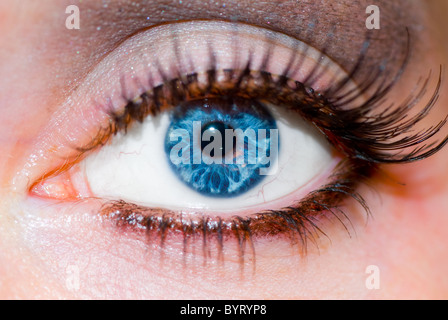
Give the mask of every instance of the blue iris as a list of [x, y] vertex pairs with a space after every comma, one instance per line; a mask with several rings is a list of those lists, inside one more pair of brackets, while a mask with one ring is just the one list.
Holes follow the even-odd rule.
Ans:
[[275, 141], [276, 152], [270, 151], [275, 139], [278, 140], [278, 134], [273, 135], [273, 130], [277, 131], [275, 120], [263, 104], [259, 101], [239, 98], [235, 99], [220, 99], [216, 98], [186, 102], [172, 109], [170, 113], [170, 125], [167, 131], [165, 141], [165, 150], [170, 166], [178, 178], [188, 186], [203, 195], [214, 197], [232, 197], [237, 196], [249, 190], [260, 182], [265, 176], [264, 170], [269, 169], [278, 153], [278, 141]]

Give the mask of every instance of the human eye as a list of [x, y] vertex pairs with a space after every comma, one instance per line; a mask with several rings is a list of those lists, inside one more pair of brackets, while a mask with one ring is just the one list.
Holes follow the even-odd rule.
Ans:
[[281, 259], [326, 247], [322, 243], [338, 230], [351, 235], [366, 217], [376, 216], [364, 186], [376, 183], [386, 165], [408, 163], [427, 158], [441, 149], [448, 140], [440, 133], [445, 123], [445, 115], [429, 122], [439, 97], [443, 72], [437, 64], [414, 71], [414, 30], [399, 26], [393, 34], [394, 44], [378, 38], [374, 31], [363, 30], [357, 36], [309, 21], [302, 31], [294, 33], [277, 25], [229, 18], [200, 19], [187, 15], [185, 19], [165, 18], [149, 26], [136, 28], [105, 50], [67, 92], [28, 156], [25, 169], [16, 174], [15, 186], [26, 185], [28, 204], [53, 212], [69, 226], [76, 221], [78, 235], [71, 235], [70, 240], [86, 234], [98, 247], [116, 248], [113, 254], [149, 268], [156, 268], [155, 257], [146, 257], [146, 251], [160, 255], [158, 262], [173, 273], [180, 264], [185, 273], [205, 265], [213, 267], [216, 273], [239, 269], [260, 274]]

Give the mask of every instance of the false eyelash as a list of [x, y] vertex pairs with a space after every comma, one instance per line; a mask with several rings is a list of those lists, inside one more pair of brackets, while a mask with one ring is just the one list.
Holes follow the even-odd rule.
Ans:
[[[412, 91], [397, 108], [392, 105], [381, 112], [374, 114], [386, 101], [386, 97], [392, 90], [406, 68], [410, 55], [410, 37], [407, 31], [408, 44], [402, 52], [403, 62], [395, 74], [387, 73], [384, 64], [365, 73], [364, 63], [367, 58], [369, 39], [368, 35], [355, 65], [345, 78], [323, 92], [316, 92], [311, 88], [322, 72], [319, 66], [313, 69], [303, 83], [289, 79], [295, 60], [293, 55], [281, 75], [274, 75], [262, 69], [269, 63], [269, 47], [266, 51], [261, 68], [257, 71], [251, 69], [252, 64], [251, 57], [243, 70], [216, 70], [213, 48], [210, 48], [210, 68], [203, 74], [192, 73], [184, 75], [179, 72], [176, 78], [170, 79], [159, 69], [160, 77], [165, 80], [162, 85], [150, 87], [135, 98], [126, 97], [126, 84], [122, 81], [123, 96], [127, 102], [122, 112], [109, 111], [110, 121], [107, 127], [101, 129], [91, 143], [78, 149], [84, 153], [106, 143], [114, 134], [127, 131], [133, 124], [141, 122], [148, 116], [154, 116], [186, 100], [202, 99], [208, 97], [239, 96], [246, 98], [264, 100], [276, 105], [283, 105], [295, 111], [315, 125], [337, 149], [348, 157], [338, 169], [328, 184], [311, 193], [300, 201], [286, 208], [262, 212], [245, 218], [237, 216], [227, 220], [204, 218], [193, 221], [185, 221], [177, 213], [162, 209], [142, 207], [120, 201], [107, 202], [100, 213], [116, 221], [119, 226], [136, 230], [144, 230], [149, 239], [154, 233], [160, 237], [162, 246], [170, 231], [177, 230], [183, 232], [185, 252], [187, 240], [197, 235], [202, 236], [204, 248], [214, 237], [221, 256], [224, 238], [235, 237], [239, 247], [240, 261], [244, 262], [245, 248], [249, 245], [254, 255], [253, 237], [286, 236], [294, 243], [301, 242], [305, 251], [308, 241], [316, 243], [315, 237], [326, 234], [317, 226], [320, 212], [329, 212], [349, 231], [347, 224], [351, 221], [340, 207], [345, 199], [351, 198], [358, 202], [370, 216], [370, 211], [365, 201], [357, 191], [357, 186], [371, 177], [379, 163], [404, 163], [427, 158], [442, 148], [448, 142], [448, 136], [438, 143], [428, 141], [435, 136], [446, 123], [447, 117], [428, 129], [411, 133], [430, 111], [437, 100], [442, 78], [442, 68], [439, 73], [438, 82], [427, 104], [412, 118], [408, 114], [425, 95], [430, 76]], [[370, 75], [358, 84], [359, 91], [351, 91], [346, 84], [362, 72]], [[361, 104], [355, 103], [361, 96], [365, 96]], [[300, 69], [300, 62], [293, 68]], [[223, 76], [224, 80], [218, 80], [218, 75]]]
[[[384, 64], [368, 73], [372, 75], [360, 83], [358, 92], [346, 91], [346, 86], [362, 69], [367, 54], [369, 39], [368, 35], [353, 70], [343, 79], [322, 93], [313, 91], [312, 84], [319, 79], [319, 66], [315, 67], [302, 83], [288, 78], [295, 59], [292, 57], [283, 73], [277, 76], [262, 70], [269, 62], [269, 47], [266, 51], [260, 71], [251, 71], [251, 55], [244, 70], [216, 70], [213, 48], [210, 48], [210, 67], [206, 74], [206, 82], [202, 83], [198, 80], [200, 75], [196, 73], [181, 75], [171, 80], [160, 70], [161, 77], [165, 80], [164, 84], [153, 87], [132, 99], [124, 97], [127, 102], [122, 112], [118, 113], [111, 110], [109, 115], [111, 120], [108, 127], [101, 129], [91, 143], [77, 150], [88, 151], [106, 143], [109, 138], [119, 132], [126, 132], [133, 123], [142, 123], [147, 116], [155, 116], [161, 112], [186, 100], [203, 99], [207, 97], [241, 96], [245, 98], [265, 100], [277, 105], [285, 105], [297, 112], [316, 126], [337, 149], [349, 157], [377, 163], [404, 163], [423, 159], [439, 151], [448, 141], [448, 136], [438, 143], [434, 142], [427, 144], [425, 143], [436, 135], [447, 122], [448, 116], [432, 127], [410, 134], [427, 115], [437, 102], [442, 79], [442, 67], [440, 67], [437, 84], [427, 104], [413, 117], [408, 114], [423, 97], [426, 92], [431, 73], [423, 82], [419, 89], [415, 88], [397, 108], [392, 104], [382, 112], [374, 115], [374, 111], [384, 105], [385, 99], [401, 76], [407, 64], [410, 55], [409, 34], [407, 32], [408, 44], [403, 52], [403, 62], [396, 75], [386, 74]], [[369, 96], [363, 98], [364, 102], [358, 105], [353, 103], [367, 92], [371, 92]], [[224, 73], [225, 80], [217, 81], [218, 72]], [[126, 93], [126, 85], [122, 79], [122, 92]], [[294, 67], [300, 70], [300, 62]], [[412, 148], [407, 153], [403, 151], [408, 148]]]

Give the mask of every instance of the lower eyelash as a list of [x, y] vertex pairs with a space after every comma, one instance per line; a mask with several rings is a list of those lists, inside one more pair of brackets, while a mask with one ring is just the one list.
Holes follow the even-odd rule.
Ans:
[[146, 208], [120, 200], [105, 203], [100, 210], [101, 215], [115, 222], [118, 227], [124, 230], [138, 231], [145, 234], [149, 242], [154, 238], [160, 239], [159, 247], [163, 248], [165, 242], [170, 235], [179, 234], [173, 231], [181, 231], [184, 245], [184, 252], [187, 252], [187, 239], [201, 239], [204, 251], [207, 245], [214, 241], [218, 249], [217, 258], [223, 259], [223, 244], [225, 240], [233, 237], [237, 239], [240, 260], [243, 264], [247, 246], [249, 247], [255, 261], [255, 243], [258, 239], [278, 237], [286, 237], [294, 244], [299, 243], [302, 250], [306, 252], [307, 244], [310, 241], [317, 245], [316, 238], [320, 236], [326, 236], [319, 226], [319, 221], [323, 213], [335, 217], [350, 235], [349, 226], [350, 220], [340, 206], [347, 198], [353, 198], [370, 216], [370, 211], [364, 199], [356, 190], [361, 183], [369, 178], [376, 168], [373, 164], [361, 161], [356, 164], [347, 160], [339, 164], [329, 183], [310, 193], [307, 197], [287, 207], [276, 210], [268, 210], [246, 217], [235, 216], [224, 219], [220, 217], [213, 218], [201, 216], [186, 219], [182, 214], [160, 208]]
[[[359, 84], [360, 92], [347, 91], [346, 84], [359, 73], [367, 53], [367, 45], [362, 49], [356, 65], [347, 77], [324, 92], [314, 92], [310, 83], [300, 83], [287, 78], [291, 71], [286, 68], [283, 75], [273, 75], [262, 70], [256, 71], [250, 69], [251, 60], [244, 70], [219, 70], [211, 63], [210, 69], [202, 75], [193, 73], [170, 80], [159, 71], [165, 82], [140, 94], [137, 98], [127, 99], [127, 104], [121, 113], [110, 112], [110, 124], [101, 130], [91, 143], [78, 149], [82, 153], [90, 151], [107, 142], [115, 133], [127, 131], [134, 122], [141, 122], [149, 115], [156, 115], [185, 100], [227, 95], [233, 95], [266, 100], [274, 104], [287, 106], [314, 124], [338, 150], [347, 156], [330, 180], [328, 184], [312, 192], [308, 196], [286, 208], [262, 212], [245, 218], [236, 216], [226, 220], [218, 217], [214, 219], [201, 217], [194, 220], [185, 221], [181, 215], [164, 209], [142, 207], [122, 201], [107, 202], [101, 209], [101, 214], [113, 220], [122, 228], [143, 231], [149, 239], [156, 235], [160, 238], [160, 247], [174, 231], [183, 232], [185, 252], [188, 238], [200, 237], [204, 247], [214, 239], [218, 248], [218, 258], [222, 256], [223, 241], [231, 236], [237, 239], [241, 259], [243, 263], [247, 245], [255, 255], [254, 239], [275, 236], [286, 236], [293, 243], [300, 243], [306, 252], [307, 243], [320, 235], [326, 235], [317, 225], [324, 212], [335, 217], [349, 233], [350, 220], [340, 207], [347, 198], [352, 198], [362, 206], [369, 216], [370, 211], [363, 197], [356, 191], [360, 183], [367, 180], [381, 163], [404, 163], [423, 159], [430, 156], [442, 148], [448, 141], [448, 136], [438, 143], [425, 144], [446, 124], [446, 118], [427, 130], [409, 134], [426, 116], [436, 102], [440, 88], [442, 69], [432, 96], [424, 108], [412, 118], [406, 115], [422, 98], [428, 86], [428, 79], [400, 105], [387, 112], [372, 115], [372, 111], [380, 107], [402, 74], [409, 58], [409, 46], [403, 52], [403, 63], [396, 75], [390, 78], [383, 65], [369, 73], [374, 75]], [[306, 78], [311, 82], [315, 81], [321, 71], [317, 68]], [[354, 102], [367, 92], [373, 92], [359, 105]], [[226, 81], [218, 80], [218, 76], [224, 76]], [[123, 92], [126, 92], [126, 85], [122, 82]], [[211, 48], [210, 61], [214, 55]], [[201, 76], [207, 81], [198, 81]], [[405, 153], [405, 148], [413, 148]]]

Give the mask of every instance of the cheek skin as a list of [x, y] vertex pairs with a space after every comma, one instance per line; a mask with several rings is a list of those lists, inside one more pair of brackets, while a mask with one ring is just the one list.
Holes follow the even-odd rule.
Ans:
[[[366, 244], [366, 248], [374, 247], [371, 260], [374, 265], [377, 260], [383, 273], [383, 292], [387, 298], [399, 297], [420, 298], [446, 298], [448, 285], [444, 275], [448, 263], [446, 226], [448, 225], [448, 216], [445, 214], [448, 208], [448, 202], [446, 195], [448, 191], [445, 183], [436, 190], [432, 190], [430, 195], [421, 189], [422, 193], [407, 194], [398, 188], [398, 192], [394, 192], [382, 195], [382, 203], [376, 212], [380, 213], [374, 217], [374, 227], [366, 229], [366, 235], [372, 242]], [[446, 179], [448, 175], [445, 168], [437, 165], [438, 160], [445, 159], [448, 152], [444, 152], [427, 162], [409, 168], [409, 172], [428, 169], [432, 164], [435, 170], [442, 169], [436, 173]], [[430, 185], [433, 181], [437, 186], [437, 178], [433, 177], [426, 179], [418, 179], [415, 185], [410, 178], [407, 182], [406, 190], [413, 187], [418, 190], [422, 183]]]

